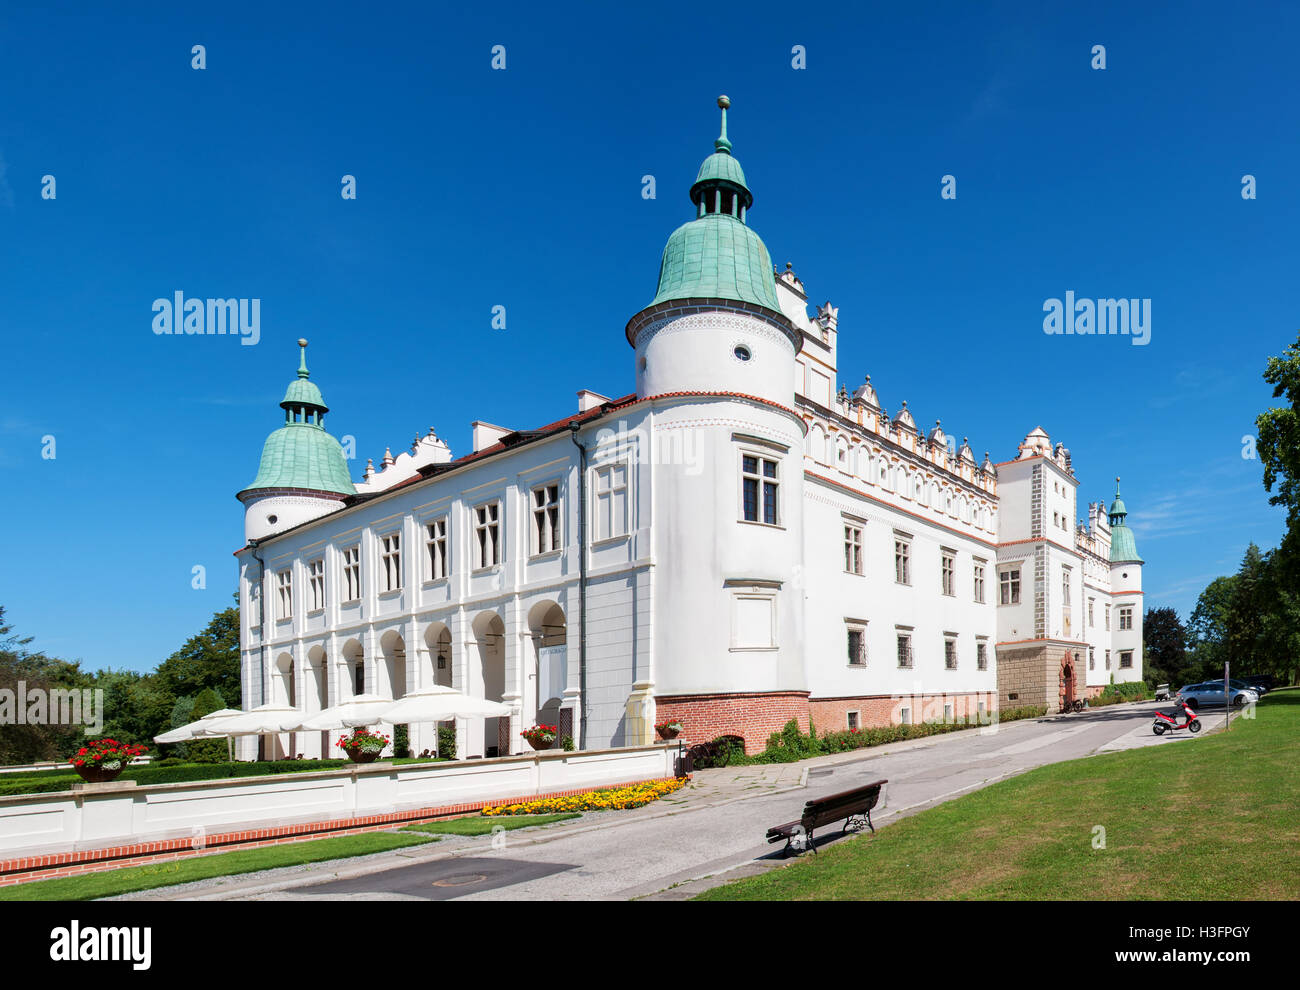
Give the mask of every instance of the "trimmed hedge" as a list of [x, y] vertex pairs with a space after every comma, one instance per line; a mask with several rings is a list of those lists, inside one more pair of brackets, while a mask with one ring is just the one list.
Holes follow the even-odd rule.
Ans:
[[1135, 682], [1111, 683], [1106, 686], [1100, 694], [1089, 701], [1089, 707], [1101, 707], [1126, 702], [1146, 700], [1154, 696], [1147, 683], [1140, 681]]
[[[770, 735], [764, 752], [746, 756], [738, 742], [729, 737], [720, 737], [707, 746], [707, 759], [696, 759], [695, 766], [700, 768], [794, 762], [813, 757], [833, 754], [971, 728], [981, 724], [961, 721], [890, 725], [852, 730], [841, 730], [818, 736], [812, 724], [808, 735], [801, 732], [796, 721], [791, 719], [780, 732]], [[1043, 716], [1047, 713], [1044, 706], [1025, 706], [998, 712], [998, 723]]]
[[[167, 766], [144, 766], [126, 769], [120, 779], [135, 780], [140, 786], [195, 781], [240, 778], [284, 773], [305, 772], [337, 769], [348, 764], [346, 760], [291, 760], [260, 762], [239, 762], [231, 764], [186, 764]], [[0, 778], [0, 796], [56, 792], [67, 790], [81, 779], [72, 770], [23, 775], [23, 780], [13, 782]]]

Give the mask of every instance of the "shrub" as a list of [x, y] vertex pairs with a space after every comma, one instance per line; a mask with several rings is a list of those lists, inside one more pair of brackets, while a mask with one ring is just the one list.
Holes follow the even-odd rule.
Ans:
[[454, 759], [457, 753], [455, 729], [447, 726], [439, 726], [437, 735], [438, 739], [437, 747], [438, 755], [448, 759]]
[[395, 758], [408, 758], [412, 755], [410, 751], [409, 742], [409, 727], [405, 724], [394, 726], [393, 745], [393, 754]]

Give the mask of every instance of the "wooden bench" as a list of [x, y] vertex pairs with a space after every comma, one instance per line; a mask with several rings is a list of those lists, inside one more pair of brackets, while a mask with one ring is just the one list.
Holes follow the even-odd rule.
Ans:
[[870, 811], [877, 805], [882, 788], [888, 781], [883, 779], [863, 786], [806, 802], [800, 819], [769, 828], [766, 836], [769, 844], [785, 839], [786, 845], [783, 851], [788, 854], [796, 835], [803, 835], [816, 854], [816, 846], [813, 840], [815, 829], [844, 820], [843, 833], [852, 825], [860, 829], [864, 823], [874, 834], [874, 827], [870, 818]]

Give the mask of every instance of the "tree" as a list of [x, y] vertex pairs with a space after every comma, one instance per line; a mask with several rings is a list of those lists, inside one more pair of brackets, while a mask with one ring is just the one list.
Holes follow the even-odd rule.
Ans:
[[1287, 406], [1270, 408], [1256, 418], [1257, 437], [1256, 451], [1263, 465], [1265, 489], [1271, 493], [1270, 504], [1286, 506], [1287, 510], [1287, 529], [1292, 533], [1300, 531], [1300, 337], [1279, 357], [1269, 357], [1263, 378], [1274, 386], [1273, 398], [1286, 398]]
[[1186, 654], [1187, 630], [1172, 607], [1148, 608], [1143, 620], [1144, 652], [1144, 663], [1147, 681], [1153, 686], [1158, 683], [1174, 683], [1183, 681], [1188, 659]]
[[88, 678], [77, 663], [72, 663], [28, 650], [33, 637], [19, 637], [5, 621], [4, 607], [0, 605], [0, 692], [4, 692], [0, 706], [0, 764], [25, 764], [66, 758], [84, 737], [84, 726], [57, 724], [28, 724], [25, 717], [20, 720], [18, 709], [25, 697], [32, 697], [34, 692], [49, 692], [53, 690], [79, 690], [88, 686]]
[[212, 688], [221, 696], [223, 703], [215, 707], [238, 707], [240, 702], [239, 637], [239, 613], [237, 607], [231, 606], [213, 615], [207, 626], [159, 665], [156, 674], [159, 689], [175, 697], [196, 696], [205, 689]]

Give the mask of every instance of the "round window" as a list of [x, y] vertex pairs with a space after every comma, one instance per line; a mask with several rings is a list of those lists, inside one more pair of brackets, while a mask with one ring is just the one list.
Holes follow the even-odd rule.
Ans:
[[733, 352], [734, 356], [740, 361], [745, 362], [749, 361], [752, 356], [750, 349], [746, 346], [742, 344], [735, 346]]
[[278, 519], [276, 515], [272, 514], [267, 517], [267, 522], [273, 525], [277, 523]]

